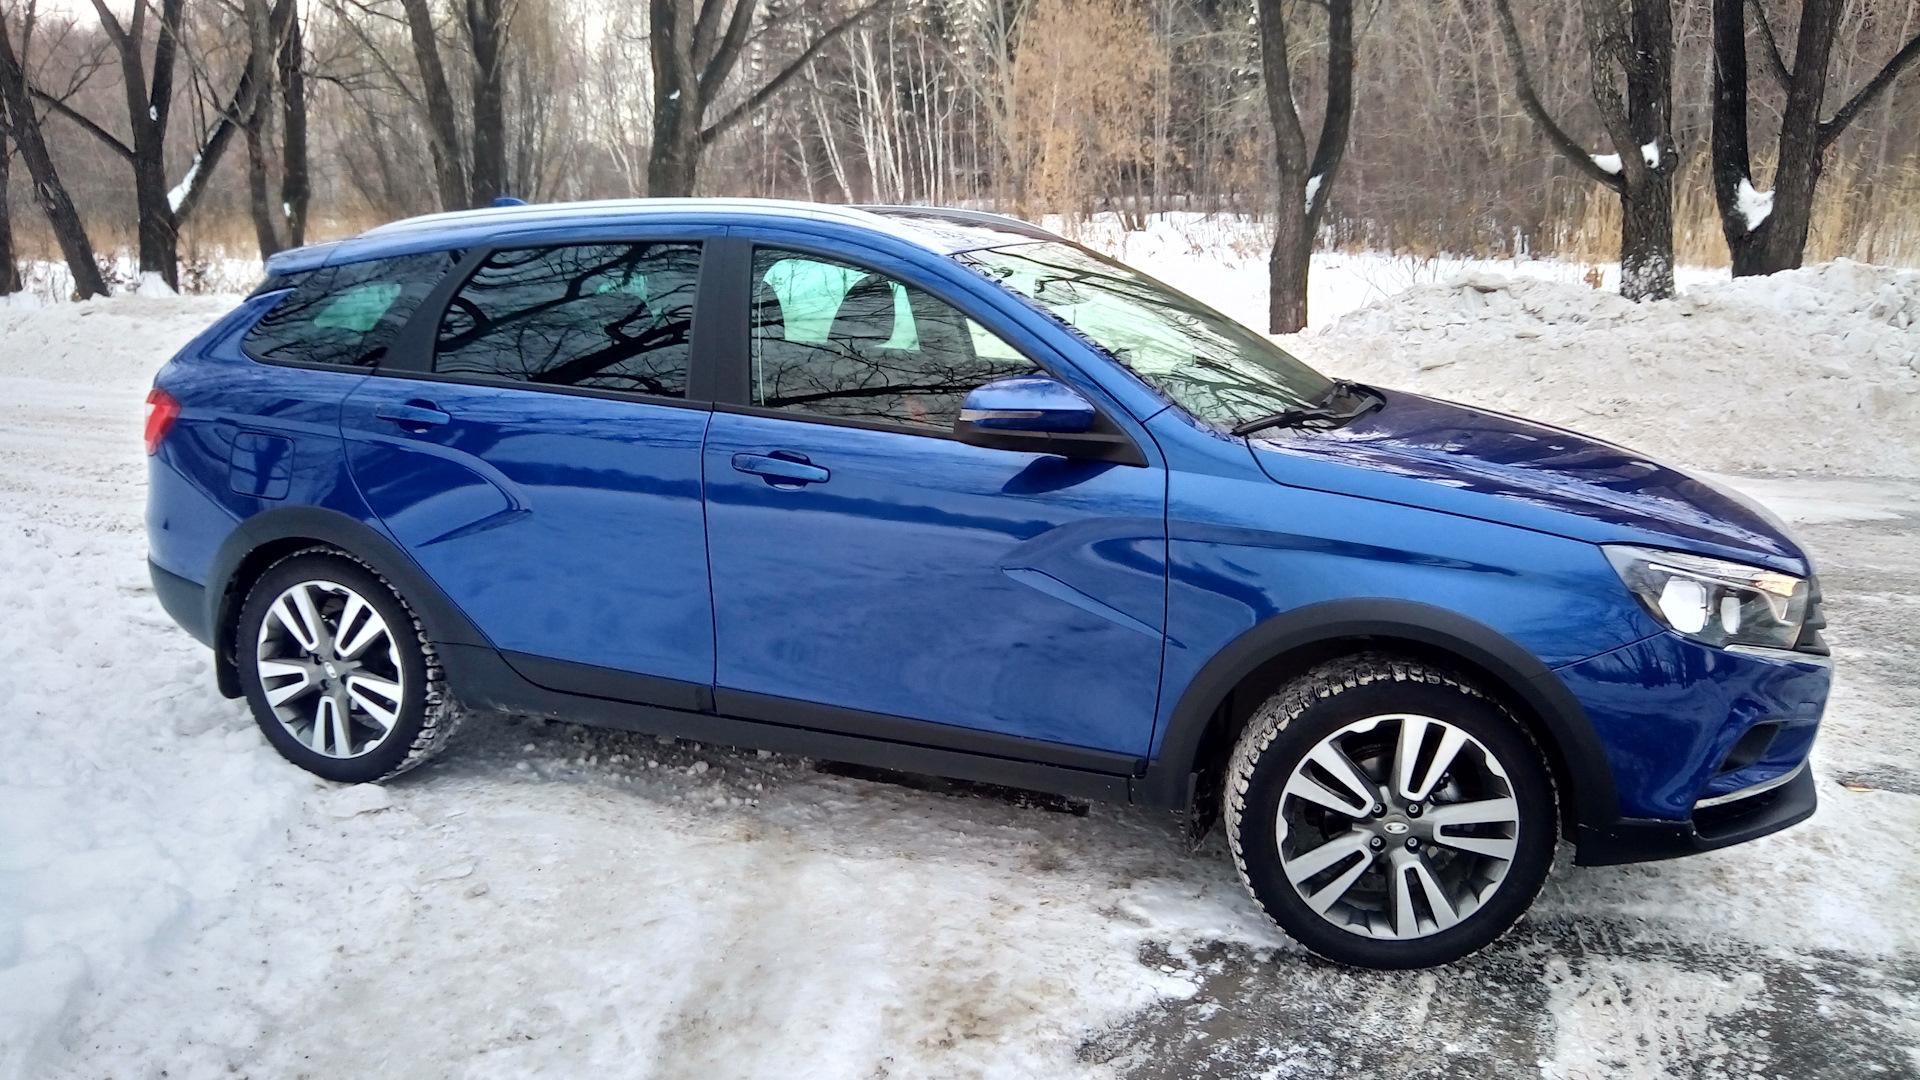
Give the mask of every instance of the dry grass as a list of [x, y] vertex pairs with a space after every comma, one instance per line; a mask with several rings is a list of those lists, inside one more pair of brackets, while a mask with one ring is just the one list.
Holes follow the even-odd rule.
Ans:
[[[1862, 183], [1858, 169], [1843, 158], [1829, 166], [1822, 178], [1804, 260], [1810, 264], [1844, 258], [1892, 266], [1920, 266], [1920, 164], [1911, 162], [1881, 170], [1876, 183]], [[1706, 163], [1698, 160], [1683, 168], [1675, 187], [1675, 257], [1678, 264], [1722, 268], [1730, 262]], [[1562, 255], [1583, 262], [1617, 261], [1619, 250], [1620, 209], [1617, 195], [1591, 185], [1575, 218], [1566, 226], [1558, 252], [1539, 252]], [[1763, 177], [1772, 171], [1770, 162], [1755, 170]]]

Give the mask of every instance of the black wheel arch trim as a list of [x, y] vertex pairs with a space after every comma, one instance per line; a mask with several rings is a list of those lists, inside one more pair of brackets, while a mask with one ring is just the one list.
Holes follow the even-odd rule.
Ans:
[[206, 625], [211, 630], [220, 692], [229, 697], [241, 697], [233, 628], [245, 593], [238, 588], [244, 572], [265, 569], [252, 563], [257, 555], [290, 541], [335, 547], [368, 565], [394, 585], [419, 618], [431, 642], [492, 647], [490, 642], [395, 542], [370, 525], [339, 511], [309, 506], [293, 506], [264, 511], [242, 521], [219, 547], [209, 571], [205, 589]]
[[1188, 685], [1172, 713], [1158, 754], [1134, 787], [1135, 801], [1178, 809], [1190, 807], [1205, 737], [1216, 711], [1236, 687], [1263, 666], [1288, 654], [1335, 642], [1367, 643], [1390, 651], [1395, 643], [1406, 643], [1453, 656], [1497, 681], [1491, 690], [1505, 693], [1537, 718], [1553, 745], [1544, 748], [1555, 757], [1555, 776], [1572, 790], [1563, 794], [1565, 832], [1572, 839], [1577, 826], [1604, 825], [1619, 817], [1617, 793], [1605, 750], [1585, 712], [1557, 676], [1531, 653], [1486, 625], [1434, 605], [1391, 599], [1352, 599], [1313, 604], [1277, 615], [1252, 627], [1214, 655]]

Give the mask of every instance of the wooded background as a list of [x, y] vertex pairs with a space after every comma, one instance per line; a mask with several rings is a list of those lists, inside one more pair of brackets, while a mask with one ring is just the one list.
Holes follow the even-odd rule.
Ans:
[[[1275, 158], [1254, 0], [464, 0], [73, 0], [59, 6], [10, 4], [0, 78], [15, 70], [21, 99], [7, 93], [8, 215], [19, 260], [62, 257], [28, 168], [22, 105], [28, 105], [79, 223], [112, 277], [114, 252], [138, 250], [157, 192], [171, 193], [184, 287], [211, 261], [350, 233], [380, 221], [511, 196], [537, 201], [684, 193], [972, 206], [1029, 216], [1114, 211], [1131, 221], [1169, 209], [1271, 218], [1276, 203]], [[1355, 4], [1352, 137], [1316, 234], [1318, 245], [1399, 253], [1618, 257], [1620, 199], [1569, 167], [1523, 110], [1491, 0], [1364, 0]], [[1828, 150], [1806, 257], [1920, 263], [1920, 80], [1910, 71], [1890, 84]], [[1672, 0], [1675, 254], [1682, 263], [1727, 263], [1709, 163], [1712, 87], [1711, 0]], [[1595, 106], [1581, 6], [1564, 0], [1511, 0], [1539, 99], [1575, 139], [1609, 150]], [[1841, 0], [1827, 98], [1830, 112], [1920, 33], [1917, 0]], [[1294, 99], [1312, 131], [1325, 98], [1327, 6], [1300, 0], [1268, 5], [1286, 14]], [[1790, 67], [1801, 0], [1747, 0], [1756, 72], [1780, 52]], [[1768, 188], [1770, 134], [1786, 104], [1787, 81], [1755, 75], [1750, 104], [1757, 187]]]

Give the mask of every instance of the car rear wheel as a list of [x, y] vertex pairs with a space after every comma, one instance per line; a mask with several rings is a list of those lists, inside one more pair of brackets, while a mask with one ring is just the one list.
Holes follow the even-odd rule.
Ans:
[[328, 780], [353, 783], [386, 779], [421, 764], [442, 746], [460, 717], [432, 651], [409, 607], [388, 582], [363, 564], [332, 551], [311, 550], [280, 560], [255, 581], [243, 606], [235, 638], [244, 691], [260, 728], [275, 748], [292, 762]]
[[1513, 925], [1535, 898], [1553, 859], [1557, 821], [1551, 775], [1529, 733], [1494, 701], [1446, 671], [1420, 663], [1381, 656], [1359, 656], [1324, 664], [1283, 687], [1254, 714], [1228, 766], [1227, 809], [1229, 841], [1244, 881], [1269, 916], [1294, 939], [1330, 960], [1371, 968], [1412, 968], [1453, 962], [1492, 942]]

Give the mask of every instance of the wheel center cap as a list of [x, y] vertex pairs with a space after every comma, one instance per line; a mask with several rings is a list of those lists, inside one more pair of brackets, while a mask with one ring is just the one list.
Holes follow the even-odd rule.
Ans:
[[331, 662], [327, 662], [322, 665], [328, 679], [337, 679], [339, 674], [335, 666]]
[[1407, 822], [1395, 820], [1384, 823], [1383, 828], [1385, 832], [1396, 836], [1405, 834], [1409, 832], [1410, 827]]

